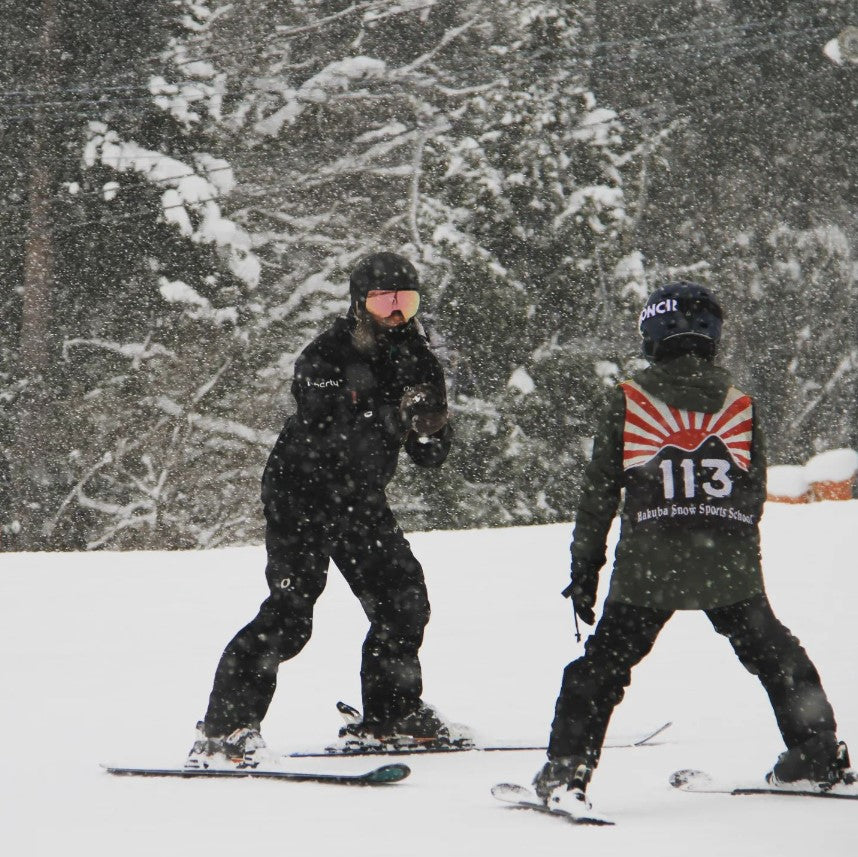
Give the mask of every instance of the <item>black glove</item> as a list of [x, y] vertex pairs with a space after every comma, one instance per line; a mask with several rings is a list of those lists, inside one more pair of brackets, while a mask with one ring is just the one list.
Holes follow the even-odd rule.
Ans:
[[448, 420], [447, 406], [443, 396], [433, 384], [421, 384], [406, 389], [400, 403], [400, 416], [406, 429], [411, 430], [422, 436], [432, 435], [441, 430]]
[[572, 581], [561, 594], [565, 597], [571, 597], [575, 613], [586, 624], [592, 626], [595, 622], [595, 614], [593, 609], [596, 599], [599, 571], [604, 562], [577, 560], [573, 556], [571, 564], [571, 573]]

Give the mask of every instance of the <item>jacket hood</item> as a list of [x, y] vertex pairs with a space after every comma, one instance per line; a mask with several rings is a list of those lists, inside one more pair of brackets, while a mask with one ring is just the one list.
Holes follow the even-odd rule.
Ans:
[[732, 384], [732, 378], [727, 370], [692, 354], [686, 354], [673, 359], [656, 362], [634, 376], [634, 381], [650, 393], [671, 406], [688, 410], [710, 413], [717, 411], [723, 406], [728, 390]]

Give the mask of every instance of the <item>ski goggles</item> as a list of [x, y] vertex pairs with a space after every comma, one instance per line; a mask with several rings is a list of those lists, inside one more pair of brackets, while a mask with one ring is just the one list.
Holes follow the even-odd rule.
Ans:
[[377, 318], [386, 319], [398, 311], [407, 322], [415, 316], [419, 308], [420, 298], [419, 292], [415, 290], [408, 290], [386, 291], [375, 290], [367, 293], [365, 304], [367, 311]]

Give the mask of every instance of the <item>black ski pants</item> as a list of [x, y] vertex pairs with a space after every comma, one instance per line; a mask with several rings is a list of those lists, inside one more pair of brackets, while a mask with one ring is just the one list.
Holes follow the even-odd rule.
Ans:
[[[549, 757], [582, 756], [596, 767], [612, 713], [631, 681], [631, 669], [649, 653], [659, 633], [674, 612], [608, 601], [594, 632], [585, 643], [585, 655], [566, 666], [556, 707], [548, 751]], [[747, 670], [758, 677], [768, 696], [787, 749], [795, 747], [819, 732], [836, 729], [834, 714], [823, 690], [817, 670], [796, 638], [776, 618], [765, 594], [735, 604], [705, 611], [715, 630], [730, 641], [739, 660]]]
[[422, 676], [418, 655], [430, 611], [423, 573], [381, 492], [364, 495], [353, 506], [280, 499], [266, 506], [267, 581], [270, 591], [257, 616], [228, 643], [217, 668], [205, 720], [207, 735], [224, 735], [243, 725], [259, 728], [274, 695], [279, 664], [297, 655], [311, 637], [314, 605], [325, 587], [329, 560], [333, 559], [366, 613], [371, 626], [363, 644], [361, 674], [364, 720], [379, 723], [413, 711], [420, 703]]

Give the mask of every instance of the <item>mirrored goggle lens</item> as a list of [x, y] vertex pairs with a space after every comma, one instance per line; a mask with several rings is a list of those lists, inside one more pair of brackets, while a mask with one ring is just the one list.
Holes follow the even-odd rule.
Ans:
[[369, 294], [366, 299], [366, 307], [369, 312], [380, 318], [388, 318], [396, 312], [400, 312], [406, 321], [415, 316], [419, 308], [420, 296], [418, 292], [413, 290], [405, 290], [401, 291], [388, 291]]

